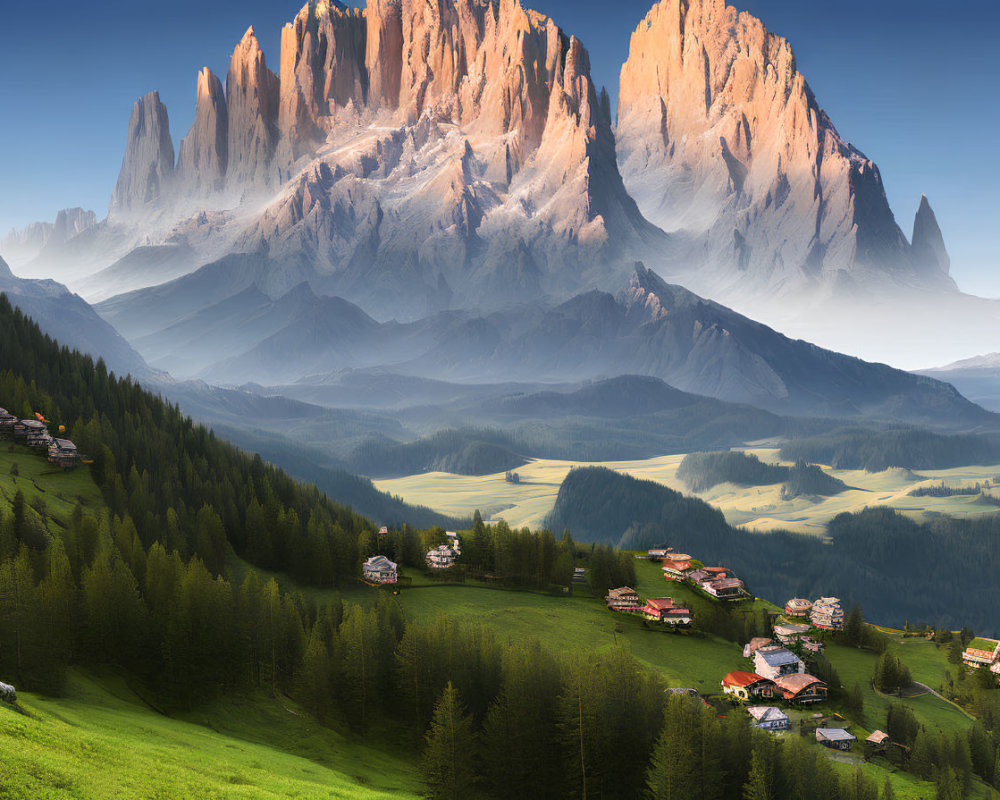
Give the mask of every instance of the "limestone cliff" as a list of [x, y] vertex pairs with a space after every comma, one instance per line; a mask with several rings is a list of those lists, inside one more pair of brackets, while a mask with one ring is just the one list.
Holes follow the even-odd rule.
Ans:
[[252, 27], [247, 31], [233, 53], [226, 83], [228, 126], [227, 150], [228, 154], [227, 183], [235, 187], [268, 185], [272, 176], [272, 161], [278, 137], [277, 121], [278, 117], [279, 83], [277, 76], [267, 67], [265, 58]]
[[221, 189], [227, 171], [228, 161], [228, 108], [222, 82], [206, 67], [199, 72], [197, 82], [195, 119], [187, 136], [182, 140], [177, 166], [178, 178], [186, 191], [201, 194]]
[[169, 191], [174, 172], [174, 150], [170, 134], [167, 110], [160, 100], [158, 92], [153, 91], [135, 102], [129, 122], [125, 153], [121, 170], [110, 201], [109, 217], [122, 216], [143, 210], [153, 205]]

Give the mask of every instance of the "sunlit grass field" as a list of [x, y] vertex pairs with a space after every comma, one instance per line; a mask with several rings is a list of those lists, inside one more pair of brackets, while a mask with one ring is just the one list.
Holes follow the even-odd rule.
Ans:
[[19, 699], [26, 716], [0, 705], [0, 798], [22, 800], [45, 798], [314, 798], [402, 799], [418, 797], [420, 787], [412, 766], [390, 754], [339, 735], [320, 726], [288, 700], [273, 700], [262, 694], [213, 704], [191, 715], [193, 721], [164, 716], [149, 708], [114, 675], [73, 671], [65, 698], [51, 699], [23, 693]]
[[[899, 468], [871, 474], [861, 470], [823, 469], [852, 488], [831, 498], [800, 497], [788, 501], [781, 499], [781, 484], [748, 488], [725, 483], [697, 495], [722, 511], [731, 524], [759, 531], [782, 529], [822, 535], [828, 522], [842, 512], [856, 512], [870, 506], [887, 506], [917, 518], [936, 513], [963, 517], [998, 512], [995, 507], [978, 503], [976, 496], [934, 497], [909, 497], [909, 491], [922, 486], [944, 483], [955, 488], [993, 480], [1000, 472], [1000, 464], [913, 473]], [[463, 476], [437, 472], [376, 481], [377, 488], [403, 498], [406, 502], [423, 505], [453, 516], [467, 517], [478, 508], [485, 518], [502, 518], [515, 527], [540, 527], [554, 504], [561, 483], [572, 467], [601, 466], [642, 479], [655, 481], [690, 495], [688, 486], [676, 476], [684, 455], [671, 455], [646, 460], [590, 463], [538, 459], [518, 469], [520, 484], [506, 483], [504, 473], [485, 476]], [[779, 461], [777, 448], [750, 449], [765, 462]]]

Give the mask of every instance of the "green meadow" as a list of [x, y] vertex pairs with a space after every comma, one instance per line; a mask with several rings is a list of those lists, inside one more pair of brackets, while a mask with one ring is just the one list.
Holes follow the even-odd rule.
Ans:
[[[861, 470], [836, 470], [824, 465], [824, 470], [851, 488], [831, 498], [799, 497], [788, 501], [781, 497], [781, 484], [749, 488], [725, 483], [696, 495], [722, 511], [730, 524], [757, 531], [785, 529], [823, 536], [828, 522], [840, 513], [860, 511], [869, 506], [887, 506], [907, 515], [922, 518], [938, 513], [961, 517], [995, 513], [997, 508], [979, 503], [977, 496], [929, 497], [910, 497], [911, 490], [943, 483], [955, 488], [993, 481], [1000, 472], [1000, 465], [983, 465], [916, 473], [898, 468], [872, 474]], [[681, 492], [693, 494], [684, 482], [676, 477], [683, 454], [633, 461], [590, 463], [537, 459], [518, 469], [520, 484], [506, 483], [504, 473], [484, 476], [467, 476], [436, 472], [376, 481], [378, 489], [401, 497], [408, 503], [428, 506], [439, 512], [466, 518], [478, 508], [485, 518], [504, 519], [512, 526], [540, 527], [554, 504], [560, 485], [570, 470], [576, 467], [602, 466], [636, 478], [655, 481]], [[778, 449], [760, 448], [747, 450], [767, 462], [779, 462]]]

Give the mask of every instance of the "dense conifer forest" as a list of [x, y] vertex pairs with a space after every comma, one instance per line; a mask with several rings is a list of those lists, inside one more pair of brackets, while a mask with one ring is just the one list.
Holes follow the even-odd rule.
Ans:
[[963, 625], [998, 634], [995, 610], [1000, 604], [1000, 516], [993, 514], [971, 519], [942, 518], [922, 525], [885, 508], [872, 508], [856, 514], [841, 514], [830, 523], [827, 539], [792, 533], [753, 534], [730, 527], [720, 512], [699, 499], [684, 496], [655, 482], [637, 480], [601, 467], [572, 470], [561, 488], [547, 525], [555, 529], [569, 528], [579, 541], [606, 543], [626, 549], [643, 549], [664, 544], [736, 570], [755, 594], [777, 600], [788, 597], [832, 594], [863, 605], [873, 617], [892, 625], [923, 622], [955, 629]]
[[[25, 689], [58, 695], [70, 665], [110, 665], [124, 672], [163, 713], [195, 708], [207, 700], [251, 688], [293, 697], [321, 722], [358, 737], [383, 736], [419, 761], [430, 798], [594, 798], [890, 800], [893, 789], [875, 785], [860, 772], [839, 773], [821, 751], [797, 738], [783, 744], [734, 715], [721, 719], [697, 699], [667, 694], [661, 680], [620, 645], [585, 654], [501, 641], [490, 629], [447, 618], [408, 622], [390, 592], [370, 592], [364, 604], [345, 602], [338, 591], [354, 581], [362, 558], [379, 552], [411, 568], [421, 564], [427, 548], [443, 541], [444, 530], [399, 527], [381, 536], [372, 523], [257, 458], [235, 449], [132, 382], [45, 338], [36, 326], [0, 298], [0, 398], [25, 418], [37, 411], [66, 426], [87, 455], [105, 503], [79, 502], [66, 519], [15, 496], [8, 512], [0, 512], [0, 671]], [[615, 508], [648, 510], [657, 530], [626, 523], [625, 541], [667, 536], [672, 543], [727, 562], [763, 581], [763, 566], [774, 554], [769, 538], [737, 534], [706, 504], [601, 471], [581, 470], [572, 474], [555, 513], [591, 541], [623, 524]], [[565, 592], [576, 563], [587, 564], [593, 594], [635, 580], [635, 559], [604, 544], [583, 546], [571, 536], [486, 525], [477, 517], [461, 544], [465, 575], [512, 589]], [[901, 711], [892, 723], [913, 741], [913, 768], [939, 784], [939, 798], [962, 798], [975, 777], [996, 781], [1000, 712], [993, 692], [972, 693], [983, 723], [967, 736], [915, 732]], [[871, 524], [860, 518], [840, 521], [833, 529], [834, 551], [845, 561], [864, 544], [869, 560], [897, 561], [912, 569], [914, 553], [928, 552], [922, 537], [950, 536], [952, 548], [969, 560], [971, 583], [996, 566], [995, 528], [937, 531], [890, 517]], [[810, 571], [832, 570], [813, 541], [778, 536], [772, 541], [792, 547], [783, 563], [811, 562]], [[896, 573], [872, 574], [884, 593]], [[873, 530], [888, 526], [891, 533], [869, 542]], [[843, 568], [831, 580], [846, 581]]]
[[833, 496], [848, 488], [843, 482], [827, 474], [818, 466], [799, 461], [791, 467], [763, 462], [754, 454], [740, 451], [719, 451], [715, 452], [687, 454], [678, 468], [677, 477], [685, 482], [694, 492], [703, 492], [723, 483], [731, 483], [743, 486], [761, 486], [783, 483], [782, 496], [789, 499], [803, 495]]

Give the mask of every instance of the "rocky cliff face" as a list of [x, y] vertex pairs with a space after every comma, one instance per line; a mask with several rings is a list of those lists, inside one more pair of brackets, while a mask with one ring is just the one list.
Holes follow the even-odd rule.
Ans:
[[228, 166], [228, 107], [222, 83], [206, 66], [199, 72], [197, 82], [195, 119], [186, 137], [182, 140], [177, 166], [178, 179], [186, 191], [198, 194], [204, 194], [222, 189]]
[[[839, 135], [798, 70], [789, 42], [768, 32], [757, 18], [726, 5], [724, 0], [661, 0], [633, 33], [628, 60], [622, 69], [618, 115], [619, 158], [624, 179], [646, 216], [668, 231], [681, 232], [693, 241], [692, 253], [701, 253], [699, 265], [721, 280], [770, 288], [874, 271], [894, 273], [909, 281], [915, 271], [910, 248], [889, 207], [877, 166]], [[950, 285], [946, 269], [922, 272], [940, 285]]]
[[272, 181], [272, 162], [278, 137], [277, 121], [278, 117], [279, 83], [277, 76], [267, 67], [265, 58], [251, 26], [234, 50], [226, 83], [228, 122], [227, 152], [228, 156], [227, 183], [233, 187], [266, 186]]
[[135, 103], [129, 121], [127, 142], [122, 168], [112, 194], [109, 210], [109, 217], [120, 217], [149, 208], [169, 192], [174, 172], [174, 149], [170, 134], [167, 110], [156, 91], [149, 93]]

